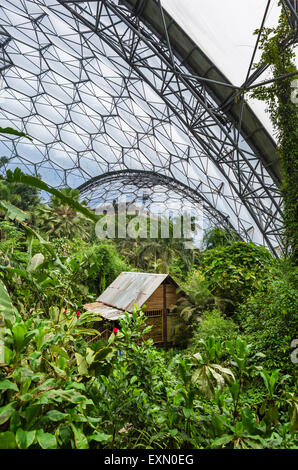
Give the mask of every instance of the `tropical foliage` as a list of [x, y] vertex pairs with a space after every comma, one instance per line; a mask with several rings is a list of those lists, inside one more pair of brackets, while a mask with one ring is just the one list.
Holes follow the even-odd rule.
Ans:
[[[297, 374], [297, 354], [292, 351], [298, 340], [297, 315], [297, 106], [290, 100], [291, 88], [289, 79], [275, 81], [272, 86], [256, 90], [255, 97], [266, 100], [276, 130], [283, 169], [284, 217], [287, 243], [291, 257], [278, 260], [263, 247], [240, 241], [233, 232], [216, 227], [205, 234], [203, 250], [189, 249], [184, 239], [178, 240], [173, 236], [173, 221], [168, 239], [163, 239], [159, 234], [152, 240], [140, 237], [100, 241], [94, 229], [99, 217], [85, 204], [80, 202], [78, 190], [66, 188], [60, 191], [49, 186], [37, 176], [25, 175], [19, 168], [0, 179], [0, 449], [190, 449], [246, 449], [297, 448], [298, 425]], [[134, 309], [132, 314], [125, 313], [107, 338], [100, 335], [101, 316], [84, 310], [83, 305], [95, 299], [120, 273], [131, 269], [153, 272], [169, 272], [186, 293], [176, 307], [175, 341], [167, 351], [153, 344], [144, 312]], [[282, 15], [277, 30], [263, 30], [260, 36], [263, 53], [260, 64], [272, 64], [275, 78], [293, 72], [293, 37]], [[25, 134], [6, 126], [0, 132], [29, 139]], [[40, 193], [48, 195], [47, 203], [42, 202]], [[4, 168], [8, 161], [2, 156], [0, 166]]]
[[[31, 225], [29, 214], [3, 199], [0, 205], [3, 213], [0, 225], [1, 278], [0, 283], [0, 448], [157, 448], [296, 448], [298, 407], [296, 388], [295, 364], [291, 360], [291, 341], [297, 325], [294, 314], [297, 310], [296, 272], [289, 262], [278, 263], [265, 249], [241, 242], [230, 242], [188, 257], [189, 273], [185, 279], [185, 261], [178, 251], [167, 259], [169, 269], [189, 295], [177, 306], [180, 319], [180, 341], [177, 333], [177, 349], [164, 350], [153, 345], [145, 315], [140, 311], [125, 315], [107, 340], [100, 336], [98, 327], [101, 317], [83, 310], [82, 305], [95, 298], [121, 271], [131, 269], [128, 258], [122, 259], [118, 244], [93, 238], [83, 240], [79, 232], [71, 236], [41, 232]], [[64, 205], [74, 196], [74, 203], [70, 202], [69, 207], [81, 210], [82, 217], [86, 217], [88, 208], [80, 205], [75, 194], [63, 191], [60, 199]], [[140, 255], [141, 251], [138, 244], [133, 269], [152, 269]], [[52, 198], [53, 207], [60, 207], [59, 193]], [[163, 256], [161, 241], [159, 254]]]
[[298, 131], [298, 111], [296, 91], [297, 87], [297, 68], [295, 64], [295, 47], [296, 41], [294, 29], [289, 24], [288, 17], [291, 13], [282, 9], [277, 28], [264, 28], [260, 33], [260, 45], [262, 53], [258, 66], [269, 65], [275, 80], [268, 86], [261, 86], [253, 90], [252, 96], [265, 102], [274, 128], [278, 144], [278, 149], [281, 159], [283, 177], [282, 182], [283, 204], [283, 214], [285, 229], [285, 241], [294, 263], [298, 263], [298, 205], [297, 201], [298, 183], [298, 157], [297, 153]]
[[[93, 232], [94, 232], [93, 223], [66, 203], [62, 202], [57, 196], [53, 195], [50, 201], [49, 205], [40, 204], [36, 207], [34, 212], [37, 228], [49, 237], [61, 238], [63, 237], [72, 239], [77, 236], [84, 240], [89, 240]], [[68, 188], [62, 188], [61, 193], [74, 201], [79, 202], [79, 191]]]

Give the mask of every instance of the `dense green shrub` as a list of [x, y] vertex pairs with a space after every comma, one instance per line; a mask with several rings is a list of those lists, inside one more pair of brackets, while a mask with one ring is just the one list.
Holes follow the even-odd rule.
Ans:
[[75, 280], [79, 280], [79, 284], [84, 285], [88, 288], [89, 294], [96, 295], [103, 290], [123, 271], [127, 271], [130, 269], [127, 265], [119, 256], [114, 245], [99, 241], [98, 243], [90, 246], [81, 242], [80, 247], [76, 252], [70, 255], [65, 264], [70, 268], [72, 278], [69, 282], [75, 282]]
[[298, 337], [298, 323], [297, 319], [298, 303], [298, 269], [292, 266], [279, 268], [266, 283], [262, 283], [257, 290], [250, 295], [243, 304], [238, 307], [236, 316], [241, 328], [247, 339], [253, 346], [254, 350], [265, 354], [265, 358], [262, 362], [270, 369], [276, 367], [293, 374], [297, 365], [293, 364], [290, 359], [291, 351], [291, 341]]
[[[256, 67], [260, 69], [264, 66], [270, 66], [273, 79], [269, 85], [259, 86], [252, 91], [252, 96], [264, 102], [272, 123], [277, 144], [277, 148], [280, 158], [282, 174], [282, 182], [281, 189], [283, 198], [282, 211], [284, 226], [284, 243], [292, 257], [292, 262], [297, 265], [298, 261], [298, 200], [297, 196], [298, 188], [298, 157], [297, 153], [298, 131], [298, 109], [296, 100], [292, 99], [293, 95], [293, 83], [292, 75], [297, 73], [297, 67], [295, 61], [296, 32], [289, 19], [292, 13], [283, 2], [277, 28], [263, 28], [255, 32], [260, 38], [259, 44], [262, 52], [259, 62]], [[284, 77], [281, 81], [279, 77]]]
[[236, 241], [239, 240], [239, 236], [235, 232], [231, 230], [228, 231], [219, 227], [215, 226], [207, 231], [204, 235], [203, 240], [203, 245], [207, 250], [219, 247], [231, 245]]
[[201, 257], [200, 270], [204, 276], [209, 282], [209, 289], [214, 296], [225, 299], [228, 299], [234, 304], [228, 303], [227, 306], [228, 311], [232, 312], [240, 302], [247, 299], [251, 292], [258, 287], [258, 283], [271, 274], [267, 270], [276, 265], [276, 261], [264, 247], [254, 245], [253, 243], [236, 242], [229, 246], [206, 250]]
[[7, 264], [16, 265], [20, 263], [26, 263], [28, 260], [28, 256], [25, 250], [26, 246], [26, 239], [25, 235], [16, 224], [10, 221], [6, 220], [0, 220], [0, 255], [1, 265]]
[[[76, 309], [84, 302], [92, 299], [123, 270], [128, 269], [119, 256], [112, 243], [85, 243], [79, 238], [72, 240], [53, 239], [49, 242], [25, 224], [26, 215], [11, 205], [2, 204], [2, 209], [12, 222], [2, 221], [0, 246], [2, 257], [0, 288], [0, 448], [191, 448], [294, 448], [297, 434], [298, 403], [293, 382], [295, 365], [290, 362], [290, 340], [296, 336], [297, 274], [290, 265], [286, 270], [264, 249], [251, 244], [239, 243], [201, 253], [198, 259], [203, 261], [199, 270], [190, 274], [184, 287], [190, 296], [181, 307], [180, 312], [186, 326], [182, 332], [192, 332], [194, 336], [190, 349], [166, 352], [154, 346], [151, 340], [144, 339], [146, 333], [145, 316], [139, 311], [120, 319], [120, 330], [114, 332], [107, 341], [97, 339], [98, 333], [91, 325], [100, 319], [90, 312], [81, 313]], [[64, 195], [58, 195], [67, 205], [86, 215], [86, 208], [81, 208]], [[236, 313], [232, 319], [225, 316], [221, 307], [232, 303]], [[11, 301], [2, 279], [12, 295]]]
[[207, 311], [203, 312], [201, 321], [197, 325], [193, 332], [193, 334], [190, 345], [191, 349], [197, 350], [201, 348], [199, 342], [202, 340], [206, 340], [213, 335], [216, 339], [216, 340], [222, 343], [227, 340], [235, 339], [239, 334], [239, 327], [231, 318], [227, 318], [220, 312], [216, 308], [211, 311]]
[[47, 310], [53, 305], [65, 306], [70, 305], [74, 308], [81, 308], [83, 304], [95, 299], [97, 295], [123, 271], [130, 269], [122, 260], [115, 249], [114, 245], [99, 241], [92, 245], [77, 237], [72, 241], [63, 239], [45, 240], [37, 233], [35, 238], [28, 236], [17, 222], [1, 221], [0, 226], [0, 240], [1, 272], [5, 283], [15, 303], [21, 311], [27, 312], [31, 309], [40, 308]]
[[[90, 313], [78, 314], [71, 310], [51, 308], [49, 318], [45, 319], [42, 312], [37, 312], [24, 322], [6, 298], [6, 303], [0, 302], [0, 311], [4, 312], [1, 334], [4, 345], [4, 362], [2, 357], [0, 367], [0, 448], [157, 448], [265, 448], [294, 447], [298, 404], [288, 386], [288, 376], [281, 377], [276, 370], [270, 374], [264, 370], [255, 368], [249, 357], [252, 349], [241, 339], [227, 342], [231, 370], [220, 364], [224, 346], [210, 337], [205, 343], [205, 353], [201, 355], [188, 353], [168, 354], [154, 347], [151, 340], [144, 340], [146, 330], [143, 313], [135, 312], [120, 319], [120, 329], [112, 334], [106, 345], [102, 341], [90, 342], [86, 338], [98, 333], [88, 326], [98, 318]], [[250, 384], [256, 373], [261, 375], [264, 385], [257, 407], [248, 406], [244, 384]]]
[[201, 319], [202, 312], [214, 304], [214, 299], [209, 290], [209, 282], [204, 278], [200, 272], [196, 271], [189, 272], [189, 274], [185, 282], [181, 284], [181, 289], [177, 290], [179, 295], [177, 303], [173, 310], [176, 315], [172, 323], [172, 330], [171, 332], [173, 344], [180, 347], [186, 347], [196, 328], [198, 323]]
[[[35, 312], [27, 321], [23, 321], [20, 315], [12, 309], [8, 311], [8, 302], [4, 310], [2, 302], [0, 308], [0, 376], [0, 449], [17, 448], [76, 448], [80, 449], [92, 447], [96, 441], [104, 442], [112, 438], [102, 432], [101, 419], [98, 413], [97, 404], [92, 401], [88, 392], [88, 383], [84, 380], [84, 375], [76, 361], [77, 351], [81, 353], [80, 358], [88, 355], [89, 361], [98, 375], [108, 374], [110, 369], [106, 369], [105, 359], [111, 352], [111, 348], [98, 349], [97, 351], [88, 350], [88, 343], [81, 337], [98, 334], [89, 327], [90, 322], [101, 320], [96, 315], [88, 313], [79, 314], [70, 310], [66, 312], [57, 308], [51, 307], [48, 320], [44, 318], [43, 312]], [[100, 359], [92, 358], [91, 353], [100, 353]]]

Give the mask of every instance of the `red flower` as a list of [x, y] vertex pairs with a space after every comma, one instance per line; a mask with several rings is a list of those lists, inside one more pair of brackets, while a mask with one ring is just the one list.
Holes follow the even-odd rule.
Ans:
[[79, 318], [81, 314], [79, 310], [78, 310], [76, 314], [77, 318]]
[[67, 313], [67, 309], [65, 309], [64, 312], [65, 315]]
[[114, 327], [113, 332], [116, 336], [118, 331], [118, 330], [119, 329], [115, 328]]

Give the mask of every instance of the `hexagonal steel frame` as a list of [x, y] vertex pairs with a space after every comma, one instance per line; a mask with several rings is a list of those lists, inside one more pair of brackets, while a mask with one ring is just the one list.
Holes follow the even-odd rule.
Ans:
[[[24, 38], [19, 39], [17, 34], [25, 34], [30, 26], [31, 35], [26, 46], [35, 51], [40, 60], [40, 69], [29, 76], [36, 81], [34, 92], [26, 97], [31, 114], [27, 116], [16, 115], [15, 124], [31, 135], [35, 125], [43, 128], [44, 136], [35, 135], [41, 157], [20, 156], [18, 139], [7, 140], [4, 144], [11, 153], [10, 168], [21, 161], [29, 172], [42, 173], [48, 168], [58, 176], [56, 186], [68, 185], [76, 175], [82, 182], [78, 187], [90, 188], [106, 174], [114, 172], [122, 179], [126, 171], [147, 172], [146, 181], [163, 176], [163, 184], [174, 184], [183, 198], [182, 186], [188, 188], [189, 196], [196, 200], [195, 191], [207, 210], [224, 226], [231, 226], [244, 239], [262, 243], [274, 252], [282, 243], [281, 197], [276, 176], [272, 171], [272, 162], [267, 162], [245, 131], [248, 110], [242, 97], [239, 106], [240, 114], [237, 119], [225, 109], [211, 85], [212, 79], [192, 75], [189, 68], [171, 43], [169, 35], [169, 22], [158, 2], [154, 2], [160, 13], [159, 21], [164, 25], [163, 37], [131, 9], [130, 2], [63, 0], [21, 0], [22, 8], [18, 9], [8, 0], [2, 9], [3, 19], [1, 26], [5, 39], [0, 45], [2, 55], [7, 61], [2, 73], [6, 84], [6, 94], [27, 96], [25, 92], [16, 88], [7, 70], [24, 71], [20, 56], [30, 61], [30, 53], [19, 51], [14, 54], [14, 46], [24, 43]], [[58, 40], [69, 50], [72, 45], [75, 57], [77, 71], [65, 51], [65, 62], [57, 52]], [[88, 105], [88, 99], [101, 97], [102, 110]], [[50, 111], [61, 115], [61, 122], [42, 111], [48, 101]], [[69, 167], [53, 153], [65, 152], [69, 159]], [[3, 119], [7, 116], [14, 122], [8, 109], [0, 103]], [[11, 19], [12, 14], [19, 14], [22, 21], [15, 25]], [[56, 49], [57, 56], [48, 60], [47, 51]], [[59, 85], [66, 98], [54, 97]], [[234, 87], [227, 82], [215, 86]], [[82, 91], [88, 85], [91, 96]], [[32, 45], [33, 30], [37, 43]], [[62, 79], [59, 71], [64, 67], [65, 71]], [[109, 78], [109, 67], [114, 71]]]

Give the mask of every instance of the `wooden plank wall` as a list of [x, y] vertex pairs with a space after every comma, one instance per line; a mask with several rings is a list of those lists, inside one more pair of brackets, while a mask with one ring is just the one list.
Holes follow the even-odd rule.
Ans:
[[[162, 315], [161, 315], [157, 317], [147, 317], [146, 323], [153, 326], [150, 332], [147, 337], [151, 337], [155, 343], [163, 342], [162, 333]], [[147, 301], [144, 311], [159, 310], [163, 310], [163, 285], [160, 285]], [[176, 286], [170, 282], [167, 282], [166, 287], [166, 303], [167, 309], [169, 309], [176, 304], [178, 299], [181, 295], [176, 293]], [[167, 323], [167, 337], [170, 342], [170, 332], [172, 320], [170, 313]]]
[[162, 334], [162, 317], [160, 316], [158, 317], [149, 317], [146, 319], [146, 323], [148, 326], [152, 326], [152, 328], [150, 332], [146, 335], [145, 336], [146, 339], [152, 338], [155, 344], [156, 343], [160, 343], [163, 341]]
[[180, 296], [180, 294], [177, 294], [176, 291], [176, 286], [171, 283], [168, 283], [167, 286], [167, 296], [166, 294], [167, 302], [167, 308], [169, 309], [173, 306], [177, 304], [177, 301]]
[[145, 311], [148, 310], [158, 310], [163, 308], [163, 287], [161, 284], [149, 298], [146, 303], [146, 307]]
[[[163, 285], [160, 285], [147, 301], [146, 304], [146, 309], [144, 309], [144, 311], [149, 310], [154, 310], [163, 309]], [[176, 286], [171, 283], [167, 283], [166, 285], [167, 299], [167, 308], [171, 308], [172, 306], [176, 305], [177, 301], [180, 296], [181, 295], [176, 293]]]

